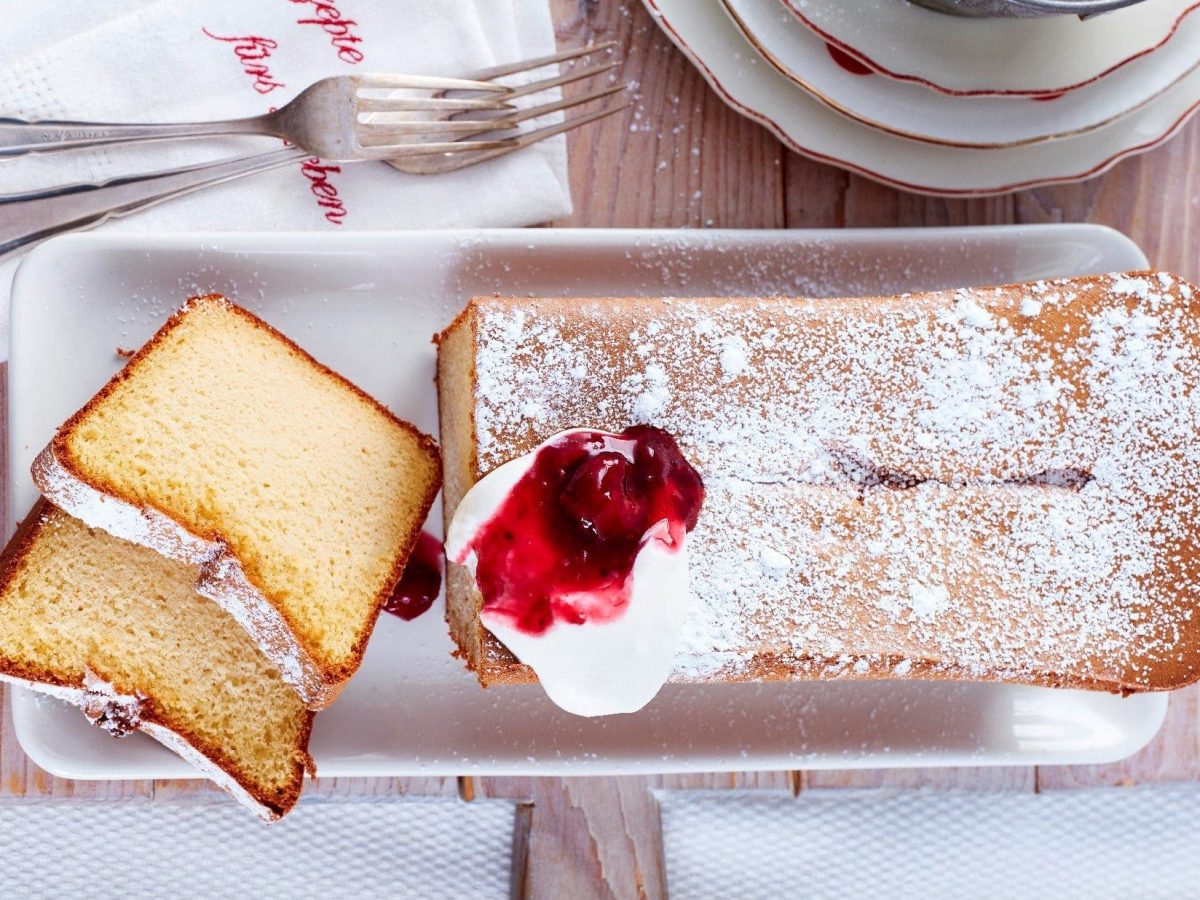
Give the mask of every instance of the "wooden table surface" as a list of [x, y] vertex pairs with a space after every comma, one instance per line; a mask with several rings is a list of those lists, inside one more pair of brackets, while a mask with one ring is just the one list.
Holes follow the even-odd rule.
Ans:
[[[766, 130], [729, 111], [656, 27], [637, 0], [552, 0], [560, 44], [615, 39], [625, 59], [621, 76], [632, 85], [635, 102], [627, 114], [570, 136], [570, 160], [575, 212], [559, 226], [782, 228], [831, 227], [890, 227], [1086, 221], [1105, 224], [1127, 233], [1145, 250], [1153, 265], [1200, 282], [1200, 117], [1162, 148], [1123, 162], [1103, 177], [1081, 184], [1050, 187], [995, 198], [945, 200], [905, 194], [787, 152]], [[538, 897], [664, 897], [663, 847], [654, 790], [680, 788], [803, 789], [878, 786], [1040, 791], [1161, 781], [1200, 780], [1199, 686], [1173, 695], [1165, 726], [1148, 747], [1127, 761], [1105, 766], [870, 770], [604, 778], [317, 779], [305, 794], [330, 797], [403, 793], [524, 799], [521, 821], [526, 831], [514, 866], [519, 892]], [[82, 782], [53, 778], [32, 764], [19, 749], [6, 712], [0, 726], [0, 796], [115, 798], [148, 797], [229, 803], [221, 792], [201, 781]]]

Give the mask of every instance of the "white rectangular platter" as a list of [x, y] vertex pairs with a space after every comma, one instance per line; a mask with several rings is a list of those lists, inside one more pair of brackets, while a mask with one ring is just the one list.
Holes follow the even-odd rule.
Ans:
[[[606, 295], [733, 295], [781, 293], [815, 296], [886, 293], [1138, 268], [1147, 263], [1139, 248], [1116, 232], [1094, 226], [1064, 225], [974, 229], [725, 232], [717, 231], [549, 230], [317, 234], [185, 234], [166, 237], [74, 235], [47, 242], [23, 261], [14, 285], [8, 391], [7, 533], [36, 500], [28, 466], [58, 426], [123, 364], [116, 349], [138, 347], [188, 294], [219, 291], [235, 298], [422, 429], [437, 434], [432, 337], [473, 294]], [[1158, 695], [1131, 697], [1000, 685], [885, 682], [669, 686], [641, 713], [595, 720], [578, 719], [550, 705], [537, 685], [482, 688], [455, 658], [439, 604], [413, 623], [382, 615], [361, 670], [335, 706], [318, 716], [311, 748], [322, 776], [375, 776], [458, 774], [595, 774], [734, 770], [1104, 762], [1128, 755], [1149, 741], [1162, 722], [1168, 698]], [[12, 708], [18, 739], [33, 760], [54, 774], [76, 778], [181, 778], [195, 774], [184, 762], [140, 734], [116, 741], [58, 701], [14, 688]], [[430, 529], [441, 533], [436, 509]]]

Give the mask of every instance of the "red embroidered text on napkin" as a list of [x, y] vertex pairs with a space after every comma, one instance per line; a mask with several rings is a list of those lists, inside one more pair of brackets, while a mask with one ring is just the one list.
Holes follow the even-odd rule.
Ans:
[[241, 64], [243, 69], [253, 80], [253, 87], [260, 94], [266, 94], [285, 85], [274, 77], [266, 63], [273, 50], [277, 49], [278, 43], [271, 39], [255, 35], [235, 36], [222, 36], [212, 33], [206, 28], [202, 27], [203, 34], [215, 40], [231, 44], [234, 53]]
[[291, 0], [292, 3], [313, 6], [312, 17], [298, 19], [296, 24], [307, 25], [318, 25], [330, 38], [330, 43], [337, 51], [338, 59], [353, 65], [362, 62], [364, 55], [360, 49], [355, 46], [363, 40], [352, 31], [357, 24], [356, 20], [344, 18], [339, 9], [327, 0]]
[[[279, 46], [278, 42], [270, 38], [254, 35], [223, 37], [202, 26], [202, 32], [213, 40], [231, 44], [234, 52], [243, 69], [252, 80], [254, 89], [264, 95], [286, 85], [274, 77], [265, 62]], [[329, 179], [329, 174], [342, 172], [340, 166], [324, 163], [319, 157], [311, 157], [301, 163], [301, 173], [308, 180], [310, 192], [316, 199], [326, 221], [334, 225], [341, 225], [348, 212], [336, 186]], [[338, 10], [327, 3], [320, 3], [321, 8], [330, 10], [328, 21], [335, 26], [343, 25], [347, 28], [357, 23], [342, 19]], [[362, 53], [354, 49], [355, 58], [351, 64], [355, 64], [363, 58]], [[297, 24], [306, 24], [307, 20], [299, 20]], [[310, 0], [290, 0], [295, 3]], [[355, 43], [362, 40], [354, 36]]]

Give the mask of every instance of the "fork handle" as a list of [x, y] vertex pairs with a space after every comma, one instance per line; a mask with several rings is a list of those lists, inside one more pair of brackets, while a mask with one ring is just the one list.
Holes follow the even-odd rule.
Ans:
[[258, 134], [275, 135], [274, 121], [269, 113], [259, 116], [215, 122], [183, 123], [151, 123], [137, 124], [55, 120], [25, 120], [14, 118], [0, 118], [0, 157], [21, 155], [33, 152], [46, 152], [114, 144], [233, 134]]
[[99, 183], [82, 183], [29, 193], [0, 195], [0, 261], [57, 234], [94, 227], [106, 221], [209, 186], [282, 166], [312, 156], [297, 148], [292, 147], [272, 152], [162, 171], [142, 176], [118, 178]]

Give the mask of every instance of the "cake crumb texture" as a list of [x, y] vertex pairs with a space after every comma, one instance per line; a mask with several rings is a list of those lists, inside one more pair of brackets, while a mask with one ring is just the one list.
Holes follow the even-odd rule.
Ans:
[[[118, 501], [161, 513], [235, 562], [251, 585], [280, 615], [305, 660], [312, 660], [325, 684], [343, 681], [357, 668], [380, 607], [400, 575], [440, 482], [440, 465], [433, 442], [247, 312], [218, 296], [193, 298], [88, 405], [62, 427], [49, 450], [70, 475]], [[61, 503], [81, 494], [61, 487], [50, 495]], [[263, 647], [286, 664], [286, 650], [273, 645]], [[217, 597], [234, 611], [245, 598]], [[88, 520], [87, 508], [68, 510]]]
[[89, 717], [115, 734], [139, 728], [168, 730], [184, 743], [192, 761], [207, 762], [267, 819], [283, 814], [298, 800], [305, 768], [311, 766], [307, 748], [313, 715], [237, 623], [214, 603], [194, 593], [195, 567], [169, 560], [152, 551], [89, 527], [42, 501], [9, 547], [0, 579], [0, 676], [71, 697], [85, 707]]

